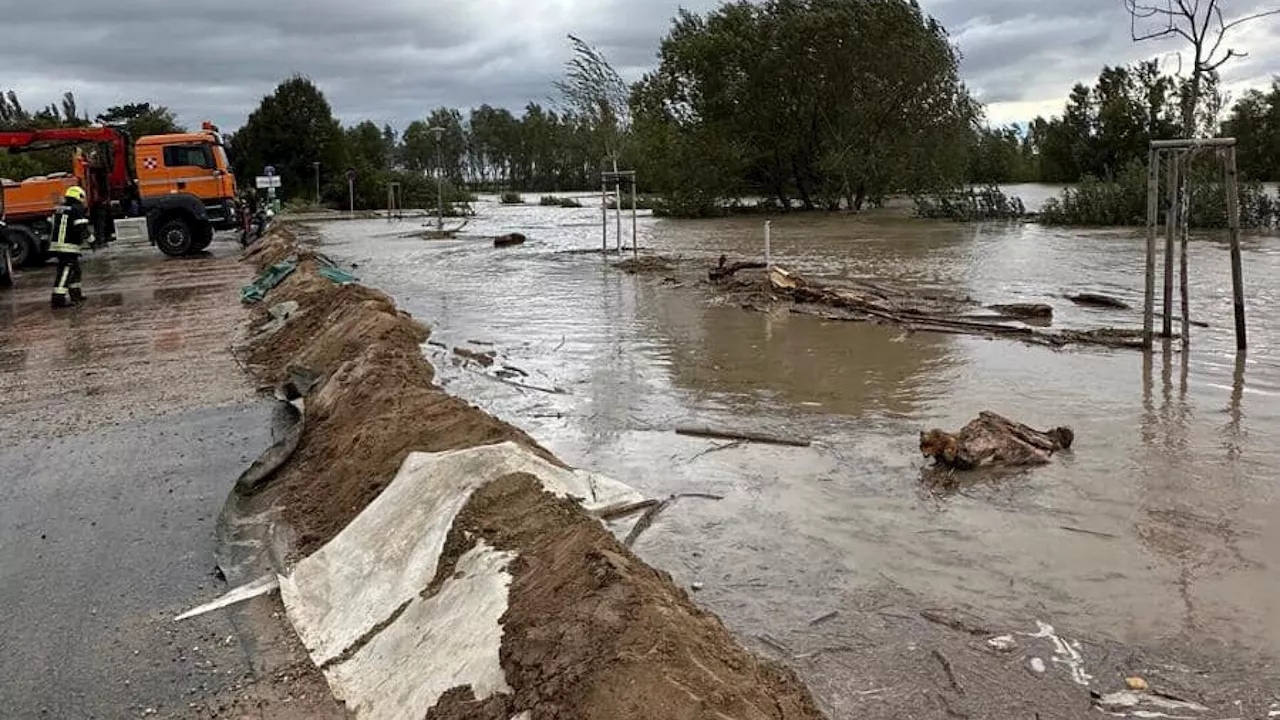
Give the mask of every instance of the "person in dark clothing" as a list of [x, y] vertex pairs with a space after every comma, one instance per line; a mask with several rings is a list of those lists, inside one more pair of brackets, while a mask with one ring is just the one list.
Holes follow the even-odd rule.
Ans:
[[51, 302], [53, 307], [66, 307], [82, 302], [80, 258], [83, 249], [92, 245], [93, 237], [86, 207], [84, 190], [76, 185], [65, 191], [63, 203], [56, 208], [50, 220], [51, 228], [49, 251], [58, 260]]

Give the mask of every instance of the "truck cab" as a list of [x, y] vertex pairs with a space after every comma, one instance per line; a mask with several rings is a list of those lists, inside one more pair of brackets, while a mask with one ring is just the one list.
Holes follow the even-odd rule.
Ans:
[[216, 229], [233, 229], [239, 226], [236, 204], [236, 182], [229, 163], [222, 137], [215, 127], [206, 122], [200, 132], [139, 137], [134, 147], [134, 162], [138, 199], [145, 206], [168, 196], [182, 194], [193, 195], [203, 206], [209, 223]]

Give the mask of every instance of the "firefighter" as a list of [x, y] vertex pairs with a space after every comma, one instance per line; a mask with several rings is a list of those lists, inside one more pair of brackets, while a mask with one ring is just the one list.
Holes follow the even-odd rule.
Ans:
[[85, 192], [80, 186], [72, 186], [65, 191], [63, 203], [56, 208], [51, 218], [51, 230], [49, 251], [58, 261], [51, 301], [52, 307], [65, 307], [82, 302], [80, 255], [84, 248], [92, 246], [93, 238], [85, 202]]

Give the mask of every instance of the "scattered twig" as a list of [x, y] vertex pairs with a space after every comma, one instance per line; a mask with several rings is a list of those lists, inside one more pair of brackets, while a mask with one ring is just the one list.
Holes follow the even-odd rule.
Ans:
[[1060, 529], [1075, 533], [1090, 535], [1110, 539], [1118, 539], [1117, 535], [1109, 533], [1070, 526], [1064, 525], [1059, 525]]
[[799, 440], [783, 438], [757, 433], [715, 429], [707, 427], [680, 426], [674, 431], [679, 435], [751, 442], [799, 447], [809, 447], [812, 443], [807, 440]]
[[715, 446], [700, 452], [690, 458], [687, 462], [691, 462], [702, 457], [718, 451], [731, 449], [742, 445], [746, 442], [743, 440], [737, 440], [721, 445]]
[[661, 513], [672, 501], [670, 498], [656, 503], [647, 510], [640, 518], [627, 536], [624, 541], [624, 546], [631, 547], [635, 541], [654, 521], [659, 513]]
[[595, 510], [592, 514], [601, 519], [608, 521], [614, 520], [631, 515], [642, 510], [646, 510], [658, 504], [660, 501], [654, 499], [644, 500], [645, 501], [615, 505]]
[[811, 627], [835, 618], [839, 614], [839, 610], [834, 610], [815, 618], [808, 623]]
[[859, 649], [846, 645], [834, 645], [830, 646], [824, 646], [813, 651], [793, 656], [795, 660], [816, 658], [826, 653], [837, 652], [855, 652]]
[[491, 366], [495, 363], [494, 351], [480, 352], [474, 351], [467, 348], [455, 347], [452, 352], [456, 355], [470, 361], [473, 361], [485, 367]]
[[954, 668], [950, 660], [939, 650], [935, 648], [931, 653], [941, 664], [946, 674], [951, 685], [957, 693], [963, 696], [966, 694], [955, 673]]
[[519, 388], [536, 391], [549, 394], [562, 395], [567, 395], [568, 392], [559, 388], [552, 388], [550, 389], [523, 383], [487, 374], [465, 366], [462, 369], [493, 381]]
[[560, 343], [553, 349], [553, 352], [558, 352], [566, 344], [567, 340], [567, 335], [562, 335], [562, 339]]
[[683, 498], [694, 498], [718, 501], [724, 500], [724, 496], [714, 494], [695, 492], [683, 493], [673, 494], [669, 499], [673, 501]]
[[795, 654], [791, 649], [780, 641], [774, 638], [767, 633], [756, 634], [757, 638], [770, 647], [788, 656], [794, 656]]
[[[638, 521], [624, 541], [624, 545], [630, 547], [643, 531], [647, 529], [654, 521], [659, 513], [682, 498], [699, 498], [717, 501], [724, 500], [723, 496], [711, 494], [694, 492], [674, 494], [661, 501], [649, 500], [635, 505], [644, 505], [648, 508]], [[631, 510], [628, 514], [635, 512], [639, 507]], [[620, 513], [622, 508], [617, 509]]]
[[920, 616], [929, 621], [962, 632], [972, 635], [985, 635], [990, 634], [988, 629], [977, 624], [956, 616], [949, 611], [937, 609], [926, 609], [919, 612]]

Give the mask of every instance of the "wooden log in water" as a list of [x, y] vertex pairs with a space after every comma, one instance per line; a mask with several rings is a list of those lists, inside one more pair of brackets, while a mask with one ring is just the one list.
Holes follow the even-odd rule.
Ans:
[[988, 308], [1008, 317], [1023, 319], [1053, 319], [1053, 308], [1046, 304], [1037, 304], [1015, 303], [1013, 304], [999, 304], [987, 306]]
[[751, 432], [716, 429], [708, 427], [680, 426], [674, 431], [679, 435], [717, 439], [734, 440], [797, 447], [809, 447], [812, 443], [807, 440], [790, 439]]
[[520, 245], [526, 243], [527, 237], [520, 233], [511, 233], [494, 238], [494, 247], [507, 247]]
[[1130, 305], [1120, 299], [1105, 295], [1094, 293], [1082, 293], [1075, 295], [1071, 295], [1067, 298], [1077, 304], [1092, 307], [1116, 309], [1131, 309]]

